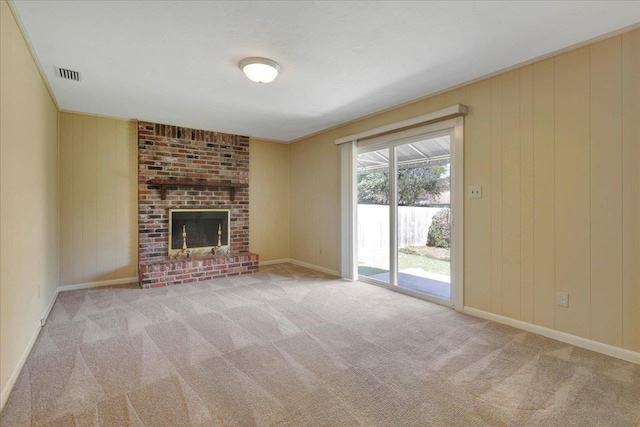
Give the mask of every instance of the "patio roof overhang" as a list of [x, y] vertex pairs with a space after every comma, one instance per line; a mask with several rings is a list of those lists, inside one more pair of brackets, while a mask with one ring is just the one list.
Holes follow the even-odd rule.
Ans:
[[[399, 167], [421, 167], [432, 166], [449, 163], [450, 159], [450, 146], [449, 135], [439, 137], [416, 141], [396, 147], [396, 156]], [[389, 163], [388, 150], [379, 150], [358, 154], [357, 167], [358, 173], [370, 172], [375, 170], [387, 168]]]

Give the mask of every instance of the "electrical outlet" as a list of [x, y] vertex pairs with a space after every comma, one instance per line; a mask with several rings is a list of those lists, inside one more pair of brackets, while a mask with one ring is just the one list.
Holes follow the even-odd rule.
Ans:
[[324, 255], [323, 254], [323, 249], [321, 246], [319, 249], [320, 256]]
[[482, 187], [480, 186], [470, 186], [469, 189], [469, 198], [482, 198]]
[[557, 297], [557, 305], [561, 307], [569, 307], [569, 294], [567, 293], [562, 292], [558, 292]]

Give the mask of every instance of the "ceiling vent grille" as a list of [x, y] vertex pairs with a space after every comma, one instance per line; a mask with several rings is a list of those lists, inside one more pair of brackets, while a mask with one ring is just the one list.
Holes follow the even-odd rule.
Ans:
[[80, 72], [68, 69], [60, 68], [56, 67], [56, 72], [57, 76], [61, 78], [80, 82]]

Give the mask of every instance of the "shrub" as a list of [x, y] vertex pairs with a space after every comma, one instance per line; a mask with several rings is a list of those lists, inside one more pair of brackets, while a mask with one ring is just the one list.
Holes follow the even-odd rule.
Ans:
[[444, 248], [450, 248], [451, 229], [449, 220], [450, 210], [444, 209], [437, 212], [434, 216], [428, 232], [427, 246], [432, 246]]

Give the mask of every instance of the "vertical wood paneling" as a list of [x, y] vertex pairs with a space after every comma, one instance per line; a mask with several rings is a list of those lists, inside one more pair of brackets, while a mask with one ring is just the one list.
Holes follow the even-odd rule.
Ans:
[[469, 105], [473, 105], [473, 110], [465, 119], [465, 132], [474, 136], [473, 144], [465, 144], [465, 158], [474, 160], [466, 164], [465, 171], [466, 175], [465, 180], [467, 188], [472, 183], [484, 184], [484, 197], [480, 199], [466, 199], [466, 218], [468, 222], [465, 228], [467, 239], [465, 246], [465, 267], [469, 269], [465, 274], [465, 304], [487, 311], [492, 311], [491, 251], [487, 249], [487, 242], [491, 242], [491, 228], [486, 225], [491, 223], [491, 189], [487, 184], [491, 183], [491, 169], [492, 165], [491, 146], [491, 81], [487, 80], [474, 85], [469, 92]]
[[121, 243], [117, 246], [117, 273], [122, 277], [131, 277], [137, 275], [138, 247], [138, 234], [137, 213], [138, 207], [137, 182], [138, 176], [137, 151], [137, 130], [134, 122], [120, 122], [116, 132], [118, 149], [117, 163], [118, 167], [116, 172], [118, 193], [117, 212], [118, 216], [116, 221], [120, 237], [117, 241]]
[[[107, 220], [108, 212], [106, 209], [109, 202], [107, 180], [108, 180], [109, 170], [107, 159], [108, 154], [105, 149], [107, 137], [108, 120], [101, 120], [96, 123], [97, 130], [96, 135], [97, 139], [96, 148], [96, 157], [102, 159], [96, 165], [96, 226], [97, 230], [107, 227]], [[96, 268], [95, 277], [104, 277], [107, 266], [106, 262], [107, 256], [108, 246], [102, 242], [96, 248]]]
[[83, 168], [82, 173], [83, 177], [81, 198], [82, 196], [83, 219], [82, 223], [83, 249], [83, 276], [79, 279], [84, 282], [88, 282], [96, 276], [97, 252], [97, 200], [96, 189], [97, 152], [96, 148], [97, 140], [97, 119], [92, 116], [83, 116], [82, 121], [82, 148]]
[[[122, 210], [126, 210], [128, 204], [127, 199], [128, 188], [126, 183], [129, 179], [137, 182], [137, 173], [130, 176], [129, 168], [127, 163], [126, 148], [122, 146], [128, 141], [134, 141], [137, 148], [137, 138], [133, 137], [130, 140], [125, 131], [121, 126], [114, 129], [115, 141], [113, 148], [115, 161], [114, 168], [114, 180], [116, 184], [116, 189], [115, 200], [116, 212], [113, 235], [118, 236], [114, 259], [114, 266], [126, 265], [126, 258], [131, 256], [128, 249], [128, 244], [131, 238], [127, 229], [128, 221], [133, 220], [124, 216]], [[133, 203], [136, 208], [136, 214], [137, 216], [138, 203], [136, 199]], [[126, 275], [119, 271], [115, 272], [119, 275]]]
[[[96, 190], [97, 198], [97, 230], [108, 230], [111, 224], [116, 222], [116, 188], [114, 181], [116, 164], [117, 141], [115, 137], [116, 121], [109, 119], [97, 121], [97, 159], [98, 157]], [[116, 277], [110, 267], [114, 265], [117, 248], [116, 233], [106, 233], [97, 248], [97, 264], [96, 279], [101, 280], [109, 280]]]
[[533, 101], [534, 145], [533, 149], [534, 187], [534, 203], [533, 207], [534, 225], [533, 249], [534, 277], [533, 301], [534, 311], [534, 324], [550, 328], [555, 328], [555, 234], [556, 230], [555, 215], [555, 106], [554, 98], [555, 88], [555, 67], [554, 58], [533, 65]]
[[[25, 357], [32, 347], [34, 335], [39, 329], [39, 322], [55, 295], [58, 279], [59, 238], [58, 229], [58, 152], [57, 139], [58, 125], [56, 104], [50, 95], [8, 3], [2, 0], [0, 6], [0, 256], [0, 408], [6, 403], [13, 388], [17, 393], [23, 380], [15, 379], [23, 367]], [[13, 417], [4, 411], [0, 424], [14, 425], [18, 423], [9, 421]]]
[[[113, 200], [113, 244], [114, 251], [110, 255], [111, 265], [119, 267], [113, 270], [113, 274], [118, 277], [125, 277], [130, 276], [127, 259], [135, 259], [137, 264], [137, 247], [133, 254], [129, 252], [130, 241], [133, 235], [137, 236], [137, 229], [129, 231], [124, 226], [123, 217], [129, 209], [133, 212], [134, 217], [128, 219], [137, 223], [138, 205], [137, 198], [127, 203], [126, 194], [132, 192], [137, 196], [137, 184], [135, 188], [130, 188], [130, 180], [137, 182], [137, 137], [135, 124], [130, 135], [126, 133], [127, 125], [115, 122], [112, 131], [112, 157], [113, 161], [111, 179], [114, 187]], [[128, 157], [122, 154], [130, 144], [135, 151], [136, 166], [132, 172], [127, 160]]]
[[[465, 121], [465, 186], [482, 185], [482, 199], [465, 199], [465, 305], [640, 352], [640, 29], [593, 45], [571, 51], [533, 65], [362, 120], [292, 144], [289, 151], [291, 257], [329, 267], [330, 263], [317, 256], [318, 229], [309, 225], [322, 222], [323, 227], [336, 227], [324, 208], [331, 188], [316, 185], [326, 176], [322, 173], [339, 163], [333, 142], [337, 138], [432, 111], [459, 102], [470, 107]], [[556, 292], [569, 292], [569, 308], [556, 307]], [[322, 198], [308, 193], [323, 192]], [[332, 200], [339, 200], [337, 188]]]
[[59, 146], [60, 190], [59, 194], [60, 212], [59, 222], [60, 236], [60, 285], [66, 285], [128, 278], [136, 276], [137, 260], [137, 179], [137, 143], [134, 122], [68, 113], [60, 113]]
[[623, 319], [623, 347], [635, 351], [640, 351], [640, 168], [640, 101], [640, 30], [621, 35], [622, 43], [622, 98], [623, 114], [622, 133], [623, 155], [622, 172], [623, 210], [622, 214], [623, 228], [623, 280], [622, 293], [623, 307], [622, 311]]
[[591, 270], [591, 339], [617, 346], [622, 346], [622, 168], [622, 90], [621, 37], [615, 37], [590, 46], [591, 74]]
[[521, 243], [520, 253], [521, 265], [521, 304], [521, 320], [533, 323], [534, 315], [533, 274], [534, 268], [533, 245], [534, 196], [533, 143], [533, 66], [528, 66], [521, 69], [520, 76], [520, 127], [521, 161], [520, 180], [521, 221], [520, 225]]
[[590, 66], [589, 47], [584, 47], [555, 58], [555, 124], [556, 158], [555, 168], [556, 182], [555, 193], [556, 199], [556, 290], [570, 293], [570, 308], [556, 308], [556, 329], [565, 332], [584, 337], [590, 338], [590, 308], [591, 304], [590, 287], [590, 247], [591, 243], [590, 220]]
[[503, 170], [502, 153], [502, 81], [501, 76], [491, 79], [492, 86], [491, 93], [491, 157], [492, 161], [491, 172], [491, 190], [489, 195], [491, 199], [491, 257], [492, 273], [491, 277], [492, 287], [492, 312], [499, 314], [503, 313], [503, 230], [502, 204], [503, 200], [503, 185], [502, 176]]
[[[83, 283], [84, 271], [83, 259], [85, 254], [83, 250], [83, 178], [83, 163], [82, 140], [82, 116], [78, 115], [72, 115], [72, 123], [73, 169], [70, 171], [60, 171], [61, 175], [68, 173], [72, 174], [72, 187], [73, 209], [69, 219], [73, 228], [73, 260], [72, 264], [73, 274], [72, 283]], [[67, 189], [60, 189], [60, 191], [67, 191]], [[60, 266], [61, 270], [67, 266]], [[67, 236], [61, 236], [62, 240]], [[65, 216], [65, 212], [60, 213]]]
[[74, 274], [73, 265], [74, 253], [73, 222], [65, 219], [73, 212], [73, 173], [63, 173], [63, 171], [72, 171], [74, 166], [73, 157], [73, 118], [69, 115], [60, 113], [59, 118], [58, 138], [59, 142], [58, 165], [60, 171], [59, 176], [59, 231], [60, 235], [65, 237], [59, 239], [59, 264], [71, 266], [68, 268], [59, 270], [60, 283], [72, 283]]
[[520, 128], [520, 70], [515, 70], [502, 76], [502, 126], [503, 178], [502, 182], [503, 190], [503, 300], [503, 315], [520, 320], [521, 310], [520, 251], [521, 247], [520, 212], [520, 177], [521, 171]]

